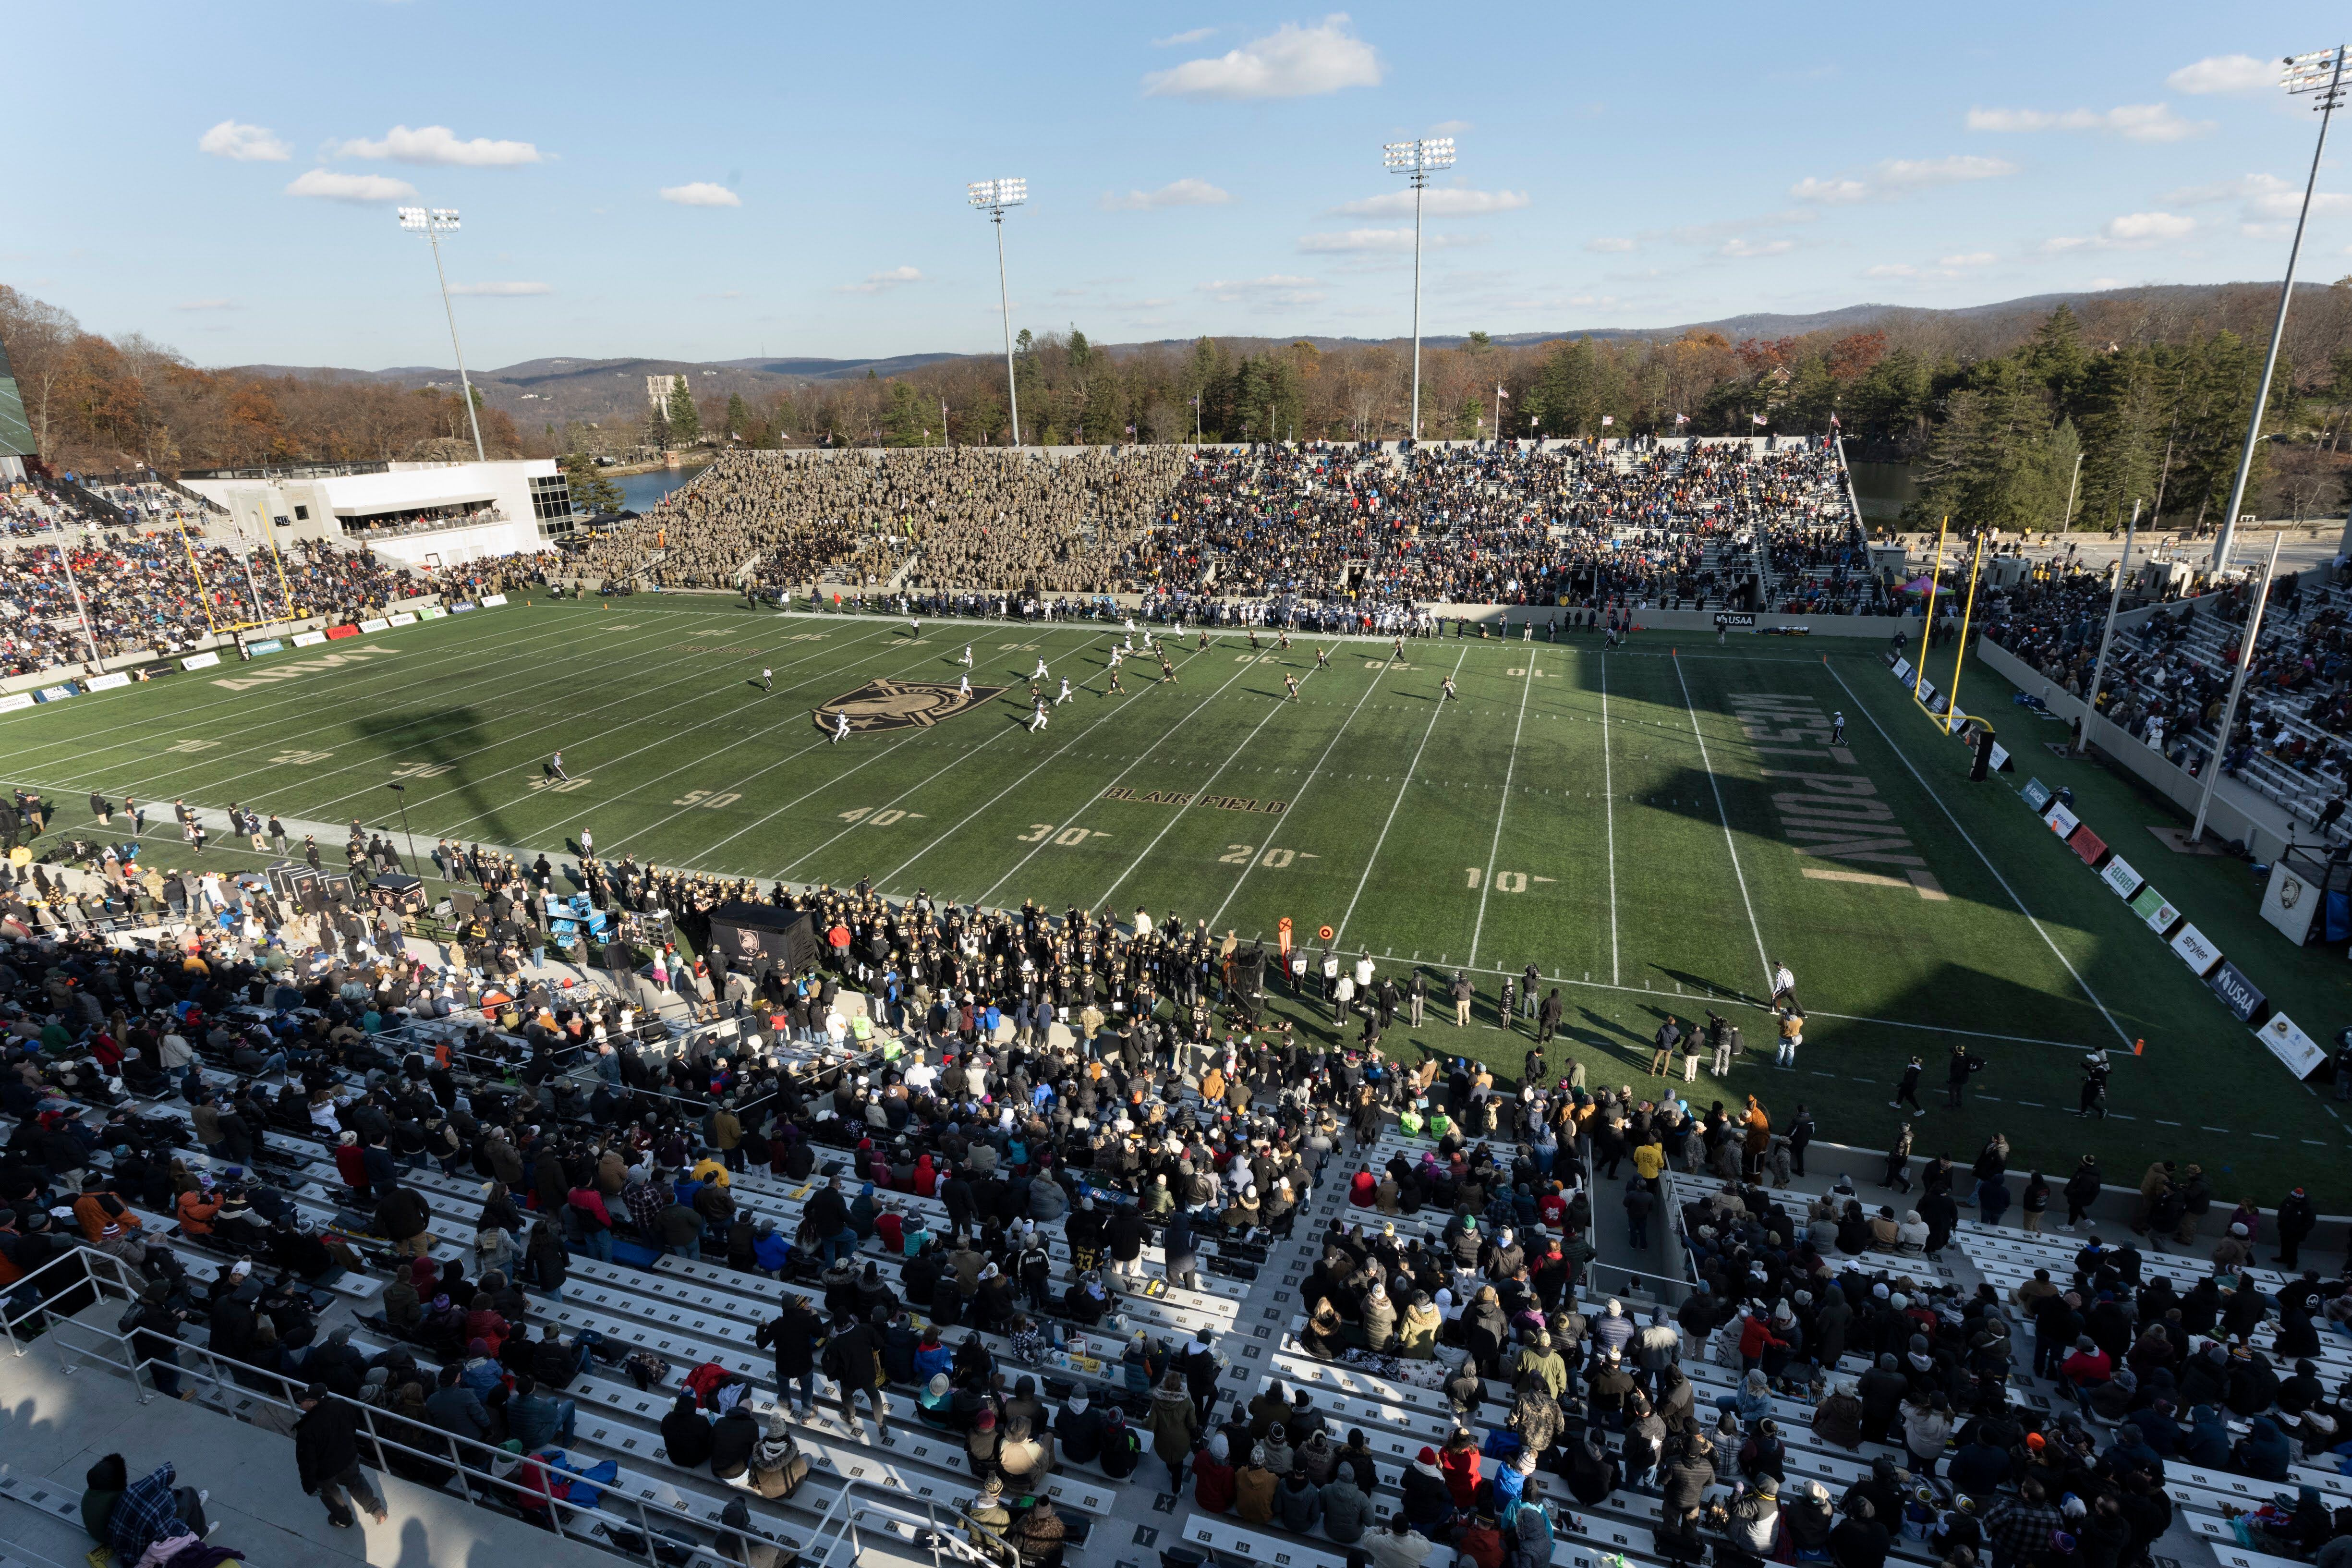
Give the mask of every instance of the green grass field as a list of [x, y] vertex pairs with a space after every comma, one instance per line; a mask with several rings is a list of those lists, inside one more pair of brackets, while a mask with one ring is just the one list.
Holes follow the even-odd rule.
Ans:
[[[247, 804], [296, 823], [399, 825], [387, 779], [403, 780], [415, 833], [556, 853], [586, 826], [603, 854], [721, 873], [843, 884], [866, 875], [888, 894], [1152, 910], [1272, 941], [1282, 917], [1390, 967], [1469, 968], [1482, 991], [1475, 1027], [1433, 1022], [1412, 1037], [1422, 1048], [1483, 1055], [1515, 1074], [1527, 1041], [1491, 1026], [1500, 979], [1533, 962], [1563, 991], [1570, 1043], [1601, 1080], [1642, 1085], [1658, 1021], [1715, 1005], [1742, 1026], [1749, 1048], [1727, 1086], [1784, 1116], [1806, 1100], [1825, 1140], [1883, 1147], [1895, 1119], [1884, 1106], [1910, 1053], [1927, 1062], [1918, 1149], [1967, 1160], [1994, 1130], [2010, 1135], [2017, 1161], [2063, 1172], [2088, 1150], [2127, 1184], [2154, 1152], [2204, 1163], [2223, 1195], [2272, 1203], [2299, 1181], [2329, 1210], [2352, 1206], [2344, 1128], [2015, 797], [2027, 773], [2075, 788], [2079, 808], [2317, 1038], [2341, 1026], [2342, 976], [2260, 923], [2252, 881], [2236, 862], [2166, 855], [2140, 827], [2172, 817], [2105, 771], [2042, 750], [2063, 728], [2004, 707], [2009, 688], [1973, 662], [1963, 680], [1969, 706], [2000, 713], [2020, 772], [1978, 784], [1864, 644], [1642, 634], [1630, 649], [1468, 641], [1338, 643], [1319, 671], [1313, 640], [1253, 656], [1240, 637], [1182, 645], [1172, 689], [1145, 660], [1124, 667], [1128, 696], [1103, 697], [1109, 633], [946, 624], [758, 614], [719, 595], [518, 605], [0, 716], [7, 779], [51, 795], [55, 835], [93, 834], [87, 792], [151, 802], [149, 859], [184, 860], [165, 805]], [[955, 683], [969, 639], [975, 683], [1006, 692], [949, 719], [828, 742], [811, 710], [875, 680]], [[1771, 1068], [1767, 958], [1790, 964], [1811, 1018], [1796, 1070]], [[2118, 1053], [2107, 1121], [2074, 1118], [2078, 1052], [2101, 1044]], [[1027, 679], [1038, 657], [1081, 689], [1040, 735], [1027, 732]], [[1940, 1110], [1943, 1063], [1956, 1039], [1990, 1059], [1960, 1114]], [[216, 839], [208, 862], [254, 861], [236, 841]], [[560, 746], [572, 784], [551, 784], [541, 764]], [[1725, 1090], [1705, 1074], [1689, 1093], [1700, 1108]], [[1842, 710], [1848, 728], [1833, 752], [1822, 724]]]

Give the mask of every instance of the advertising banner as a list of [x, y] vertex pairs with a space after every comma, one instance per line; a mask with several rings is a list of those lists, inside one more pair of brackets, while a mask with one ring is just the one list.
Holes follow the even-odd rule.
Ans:
[[2053, 802], [2043, 814], [2043, 818], [2053, 833], [2063, 839], [2070, 837], [2080, 825], [2080, 819], [2064, 805]]
[[2168, 933], [2181, 918], [2179, 911], [2151, 885], [2144, 885], [2142, 890], [2129, 901], [2129, 908], [2160, 936]]
[[39, 689], [34, 694], [37, 701], [47, 703], [63, 700], [78, 694], [71, 686], [60, 684]]
[[268, 639], [246, 645], [246, 652], [251, 658], [282, 651], [286, 644], [280, 639]]
[[2192, 924], [2184, 924], [2169, 944], [2196, 974], [2203, 976], [2213, 971], [2222, 959], [2220, 950]]
[[388, 625], [394, 627], [405, 626], [416, 624], [417, 616], [412, 613], [396, 613], [386, 617]]
[[340, 640], [360, 636], [360, 627], [350, 625], [343, 625], [328, 628], [323, 635], [329, 640]]
[[417, 615], [420, 619], [428, 620], [444, 618], [447, 613], [440, 606], [425, 606], [418, 611]]
[[132, 683], [129, 672], [116, 671], [88, 679], [83, 684], [88, 691], [95, 691], [126, 687]]
[[2037, 778], [2029, 778], [2020, 792], [2026, 804], [2038, 814], [2045, 810], [2053, 797], [2053, 792]]
[[374, 633], [388, 629], [391, 624], [388, 620], [381, 618], [372, 618], [360, 622], [357, 628], [363, 633]]
[[2300, 1079], [2306, 1077], [2327, 1060], [2327, 1053], [2284, 1013], [2273, 1015], [2255, 1033], [2278, 1059]]
[[208, 651], [184, 658], [179, 661], [184, 669], [191, 670], [218, 666], [221, 662], [218, 651]]
[[2068, 847], [2088, 866], [2095, 868], [2108, 850], [2108, 847], [2086, 824], [2076, 828], [2067, 838]]
[[2117, 856], [2110, 858], [2101, 874], [2102, 878], [2118, 896], [2127, 900], [2131, 900], [2144, 884], [2143, 879], [2123, 858]]
[[508, 602], [507, 596], [501, 594], [484, 596], [479, 602], [483, 607], [496, 607], [505, 605]]
[[2266, 997], [2234, 964], [2224, 961], [2208, 976], [2208, 984], [2240, 1022], [2250, 1023], [2261, 1014], [2266, 1004]]
[[292, 646], [299, 647], [317, 646], [328, 641], [328, 634], [320, 629], [296, 634], [291, 639]]
[[0, 711], [13, 711], [35, 707], [35, 699], [31, 692], [17, 692], [0, 696]]

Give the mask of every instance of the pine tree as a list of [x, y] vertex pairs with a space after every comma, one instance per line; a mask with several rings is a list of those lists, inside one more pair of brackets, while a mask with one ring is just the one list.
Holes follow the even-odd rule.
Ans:
[[700, 437], [700, 418], [693, 399], [688, 380], [682, 376], [674, 385], [667, 400], [667, 417], [672, 439], [679, 446], [691, 446]]
[[560, 459], [560, 465], [566, 476], [568, 489], [574, 510], [600, 514], [616, 513], [623, 506], [623, 497], [617, 486], [600, 470], [591, 455], [575, 452]]
[[741, 437], [751, 424], [751, 415], [740, 392], [730, 393], [725, 416], [725, 433], [730, 439]]

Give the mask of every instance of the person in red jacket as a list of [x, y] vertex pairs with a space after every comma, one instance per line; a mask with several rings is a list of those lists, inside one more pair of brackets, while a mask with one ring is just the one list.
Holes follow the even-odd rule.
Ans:
[[1371, 1207], [1375, 1205], [1378, 1183], [1368, 1169], [1360, 1169], [1349, 1182], [1349, 1201], [1352, 1205], [1360, 1207]]
[[372, 1202], [373, 1194], [365, 1172], [364, 1152], [360, 1146], [358, 1132], [346, 1130], [340, 1134], [334, 1154], [335, 1164], [341, 1178], [362, 1202]]
[[1228, 1460], [1229, 1447], [1225, 1436], [1221, 1432], [1211, 1437], [1205, 1449], [1193, 1456], [1194, 1463], [1196, 1505], [1205, 1511], [1221, 1514], [1232, 1511], [1237, 1495], [1234, 1468]]
[[1480, 1479], [1481, 1458], [1477, 1439], [1467, 1428], [1456, 1427], [1439, 1454], [1438, 1461], [1456, 1511], [1465, 1514], [1473, 1508]]
[[1738, 1348], [1744, 1372], [1758, 1370], [1764, 1349], [1769, 1346], [1789, 1348], [1789, 1343], [1772, 1333], [1768, 1321], [1761, 1313], [1750, 1309], [1741, 1328]]
[[2087, 1417], [2090, 1412], [2089, 1391], [2108, 1382], [2113, 1374], [2112, 1359], [2088, 1335], [2077, 1338], [2075, 1350], [2061, 1363], [2060, 1377], [2074, 1394]]

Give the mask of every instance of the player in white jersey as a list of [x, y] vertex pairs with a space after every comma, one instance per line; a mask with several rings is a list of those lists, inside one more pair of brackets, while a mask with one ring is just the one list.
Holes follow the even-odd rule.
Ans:
[[968, 673], [960, 676], [959, 695], [968, 700], [971, 695], [971, 683]]
[[1033, 733], [1044, 731], [1047, 727], [1048, 710], [1045, 703], [1041, 700], [1036, 705], [1028, 729]]
[[1041, 656], [1037, 658], [1032, 679], [1044, 679], [1049, 678], [1049, 672], [1045, 662]]
[[908, 625], [910, 637], [919, 637], [920, 634], [919, 618], [910, 618]]
[[1068, 679], [1065, 677], [1060, 679], [1059, 691], [1055, 700], [1055, 707], [1070, 700], [1072, 696], [1072, 690]]
[[830, 743], [837, 744], [850, 734], [850, 724], [845, 712], [836, 712], [835, 728]]
[[763, 692], [772, 692], [772, 668], [763, 667], [761, 676]]
[[967, 644], [961, 657], [961, 663], [967, 668], [972, 667], [974, 662], [971, 645]]
[[1442, 686], [1443, 691], [1443, 700], [1458, 700], [1458, 695], [1453, 677], [1449, 675], [1443, 679]]

